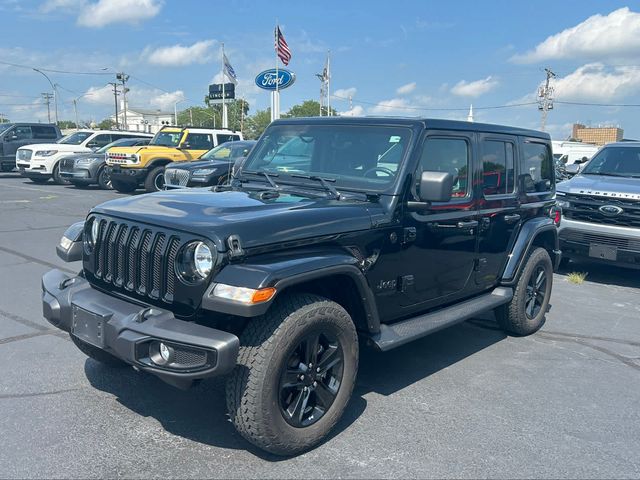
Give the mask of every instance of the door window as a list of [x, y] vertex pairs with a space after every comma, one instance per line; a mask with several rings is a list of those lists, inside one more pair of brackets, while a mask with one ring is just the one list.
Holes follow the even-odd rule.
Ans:
[[547, 192], [551, 190], [552, 184], [553, 167], [551, 159], [552, 157], [547, 144], [532, 142], [525, 142], [523, 145], [524, 167], [522, 173], [524, 189], [528, 193]]
[[186, 142], [189, 144], [189, 148], [193, 150], [210, 150], [213, 146], [213, 142], [211, 134], [195, 133], [190, 133], [187, 138]]
[[21, 140], [30, 139], [32, 138], [31, 127], [27, 126], [16, 126], [13, 132], [13, 135], [17, 136], [16, 140]]
[[239, 135], [227, 134], [217, 134], [217, 141], [218, 145], [222, 144], [223, 143], [231, 141], [236, 141], [240, 140]]
[[469, 145], [466, 139], [460, 138], [428, 137], [424, 144], [419, 167], [416, 177], [416, 188], [417, 198], [419, 198], [420, 178], [423, 171], [430, 171], [447, 172], [452, 174], [454, 178], [452, 197], [457, 198], [466, 197], [470, 189], [470, 184]]
[[483, 179], [483, 192], [485, 196], [510, 194], [514, 192], [514, 147], [512, 143], [503, 141], [493, 140], [483, 140], [482, 145]]
[[33, 126], [31, 127], [33, 134], [33, 138], [38, 139], [54, 139], [54, 140], [58, 138], [56, 130], [54, 127], [46, 126]]
[[112, 139], [110, 134], [99, 134], [101, 135], [97, 135], [92, 139], [90, 140], [88, 145], [91, 144], [91, 148], [100, 148], [112, 142]]

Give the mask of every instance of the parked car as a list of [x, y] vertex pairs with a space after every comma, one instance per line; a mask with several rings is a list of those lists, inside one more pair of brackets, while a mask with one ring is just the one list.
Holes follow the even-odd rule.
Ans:
[[28, 144], [37, 144], [48, 143], [56, 141], [62, 137], [61, 131], [57, 126], [52, 124], [30, 123], [2, 123], [0, 126], [0, 170], [4, 172], [12, 171], [16, 166], [16, 153], [19, 148]]
[[198, 187], [221, 185], [228, 182], [232, 177], [236, 167], [248, 154], [257, 141], [235, 141], [222, 144], [205, 153], [198, 161], [170, 163], [165, 168], [165, 188]]
[[69, 183], [60, 176], [60, 159], [71, 154], [90, 153], [118, 139], [140, 137], [140, 132], [78, 130], [54, 143], [38, 144], [30, 144], [19, 148], [16, 157], [16, 164], [21, 174], [36, 183], [45, 183], [52, 177], [54, 182], [60, 184]]
[[590, 159], [599, 149], [599, 146], [582, 142], [574, 141], [552, 141], [554, 158], [558, 159], [563, 164], [568, 166], [576, 163], [584, 162], [584, 158]]
[[[278, 120], [270, 124], [250, 153], [233, 184], [218, 189], [181, 189], [116, 199], [93, 208], [85, 220], [68, 228], [56, 250], [64, 262], [83, 261], [82, 273], [74, 276], [60, 270], [49, 271], [42, 279], [43, 314], [51, 324], [69, 333], [79, 350], [105, 365], [131, 365], [183, 389], [201, 379], [228, 374], [226, 396], [230, 420], [244, 439], [273, 454], [288, 455], [302, 452], [320, 443], [340, 419], [351, 397], [358, 368], [360, 344], [386, 351], [482, 313], [495, 311], [499, 326], [515, 335], [531, 335], [543, 325], [552, 289], [553, 269], [559, 258], [551, 142], [547, 133], [486, 124], [428, 119], [323, 117]], [[473, 182], [456, 182], [456, 176], [475, 171]], [[504, 171], [506, 175], [490, 175], [485, 187], [481, 171]]]
[[140, 134], [140, 137], [126, 138], [114, 141], [92, 153], [85, 153], [63, 157], [60, 162], [60, 176], [72, 184], [77, 187], [85, 187], [93, 184], [97, 184], [103, 189], [111, 189], [110, 170], [106, 165], [106, 152], [113, 147], [127, 146], [140, 146], [147, 145], [153, 135], [147, 134]]
[[563, 209], [563, 218], [559, 232], [563, 263], [579, 258], [630, 267], [640, 268], [640, 142], [620, 142], [605, 145], [586, 165], [581, 165], [579, 173], [569, 180], [558, 184], [557, 189], [558, 205]]
[[184, 162], [198, 159], [209, 150], [218, 145], [229, 141], [242, 140], [241, 132], [192, 127], [163, 127], [155, 136], [147, 147], [121, 147], [110, 150], [107, 155], [107, 163], [111, 168], [111, 177], [113, 188], [120, 192], [132, 192], [142, 185], [148, 193], [164, 189], [164, 170], [166, 165], [172, 162]]

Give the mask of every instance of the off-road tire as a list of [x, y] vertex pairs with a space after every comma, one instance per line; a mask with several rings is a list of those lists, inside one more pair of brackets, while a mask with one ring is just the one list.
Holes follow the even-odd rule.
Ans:
[[62, 177], [61, 178], [60, 171], [60, 165], [58, 162], [54, 167], [52, 174], [52, 177], [55, 184], [62, 185], [66, 185], [70, 184], [70, 182]]
[[[264, 316], [251, 320], [240, 337], [240, 351], [237, 365], [226, 384], [226, 397], [229, 416], [237, 431], [246, 439], [258, 447], [273, 454], [287, 456], [304, 452], [321, 442], [342, 416], [352, 394], [358, 367], [358, 337], [351, 317], [340, 305], [323, 297], [309, 294], [291, 294], [279, 299]], [[297, 428], [287, 423], [281, 410], [278, 396], [280, 376], [291, 351], [305, 336], [319, 331], [329, 332], [336, 337], [342, 348], [344, 363], [341, 385], [332, 404], [321, 418], [307, 427]]]
[[126, 182], [122, 182], [118, 180], [114, 179], [111, 180], [111, 181], [113, 189], [121, 193], [130, 193], [134, 192], [137, 188], [137, 185]]
[[[544, 323], [551, 295], [553, 278], [553, 264], [547, 251], [542, 248], [536, 248], [529, 255], [517, 281], [513, 298], [508, 304], [496, 309], [496, 318], [500, 327], [508, 333], [517, 336], [525, 336], [534, 333], [541, 328]], [[529, 318], [525, 312], [528, 295], [528, 288], [532, 275], [539, 270], [538, 267], [543, 268], [546, 278], [544, 289], [544, 298], [538, 312], [533, 318]]]
[[44, 177], [33, 177], [29, 178], [30, 181], [37, 184], [43, 184], [48, 183], [49, 179], [48, 177], [42, 178]]
[[107, 352], [85, 342], [81, 340], [71, 333], [70, 337], [74, 344], [86, 355], [96, 361], [106, 366], [113, 368], [121, 368], [129, 366], [127, 363], [119, 359]]
[[155, 192], [161, 190], [157, 184], [156, 177], [160, 176], [164, 179], [164, 166], [159, 166], [161, 167], [156, 167], [151, 170], [148, 174], [146, 178], [144, 183], [144, 187], [147, 192]]
[[98, 172], [97, 178], [97, 182], [99, 187], [104, 190], [108, 190], [112, 189], [112, 186], [109, 173], [106, 166], [103, 166]]

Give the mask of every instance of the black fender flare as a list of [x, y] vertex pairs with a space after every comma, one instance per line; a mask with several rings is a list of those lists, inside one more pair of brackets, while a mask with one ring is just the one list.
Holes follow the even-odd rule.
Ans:
[[[344, 275], [349, 277], [356, 286], [359, 300], [362, 304], [366, 317], [367, 330], [371, 333], [378, 333], [380, 328], [380, 321], [374, 296], [361, 269], [358, 265], [358, 260], [344, 251], [340, 252], [324, 253], [318, 251], [284, 258], [273, 255], [263, 259], [256, 258], [253, 262], [230, 264], [222, 268], [214, 278], [204, 294], [201, 305], [203, 309], [245, 317], [254, 317], [264, 314], [282, 291], [290, 287], [314, 280], [335, 275]], [[270, 301], [253, 305], [246, 305], [213, 296], [213, 290], [218, 283], [255, 289], [270, 287], [276, 288], [276, 295]]]
[[509, 255], [508, 260], [502, 274], [502, 285], [512, 285], [517, 279], [520, 272], [524, 265], [524, 261], [529, 253], [532, 249], [536, 239], [542, 234], [546, 232], [552, 232], [554, 238], [553, 245], [553, 253], [552, 261], [555, 267], [560, 257], [560, 253], [557, 227], [551, 218], [543, 217], [538, 217], [527, 221], [522, 225]]
[[149, 162], [147, 164], [145, 168], [149, 171], [150, 171], [155, 168], [158, 167], [162, 166], [163, 167], [172, 162], [172, 160], [166, 158], [160, 157], [156, 158], [155, 158]]

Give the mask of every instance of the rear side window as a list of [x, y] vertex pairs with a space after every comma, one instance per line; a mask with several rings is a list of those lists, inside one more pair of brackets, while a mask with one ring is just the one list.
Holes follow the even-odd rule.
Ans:
[[112, 138], [110, 134], [99, 134], [101, 135], [96, 135], [89, 143], [92, 147], [97, 148], [103, 147], [112, 142]]
[[417, 192], [419, 195], [419, 185], [422, 171], [429, 171], [448, 172], [452, 174], [454, 178], [452, 194], [453, 198], [466, 196], [469, 190], [469, 175], [470, 171], [469, 166], [469, 146], [466, 140], [461, 138], [439, 138], [429, 137], [425, 142], [422, 153], [420, 163], [420, 168], [416, 175], [417, 187]]
[[33, 133], [33, 139], [57, 139], [58, 137], [55, 127], [43, 126], [32, 126], [31, 129]]
[[189, 144], [189, 148], [195, 150], [210, 150], [213, 146], [212, 136], [210, 134], [196, 133], [190, 133], [186, 141]]
[[217, 144], [219, 145], [226, 142], [232, 141], [236, 141], [240, 140], [240, 139], [239, 135], [227, 134], [217, 134]]
[[524, 167], [521, 173], [525, 192], [529, 193], [546, 192], [550, 191], [552, 187], [553, 172], [552, 157], [549, 148], [546, 144], [533, 142], [525, 142], [523, 145], [523, 153]]
[[483, 140], [482, 145], [483, 179], [483, 192], [485, 196], [510, 194], [514, 192], [514, 146], [511, 142], [496, 140]]

